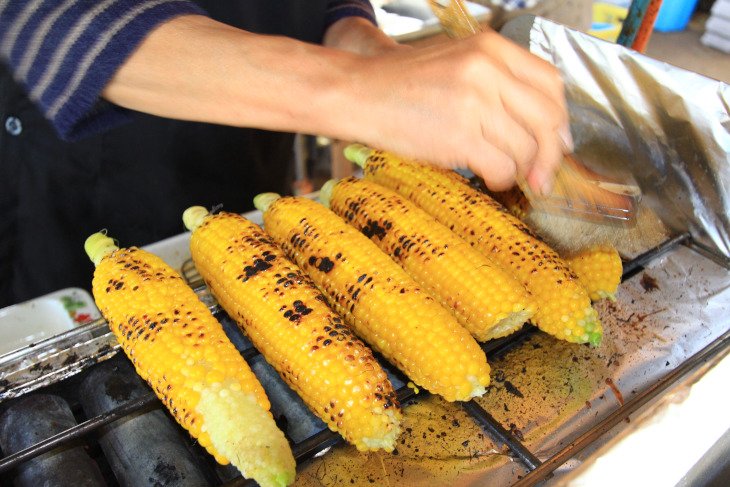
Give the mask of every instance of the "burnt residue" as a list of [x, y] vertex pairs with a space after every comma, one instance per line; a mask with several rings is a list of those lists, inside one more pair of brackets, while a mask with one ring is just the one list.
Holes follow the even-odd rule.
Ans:
[[328, 273], [334, 268], [335, 264], [330, 258], [326, 256], [321, 258], [317, 258], [316, 256], [310, 256], [307, 262], [311, 266], [324, 273]]
[[520, 442], [524, 441], [524, 436], [520, 429], [517, 428], [516, 424], [510, 422], [509, 426], [509, 430], [510, 434], [517, 438]]
[[506, 391], [515, 396], [520, 398], [524, 398], [524, 396], [520, 390], [512, 384], [509, 380], [505, 380], [504, 382], [504, 386], [506, 390]]
[[130, 399], [137, 386], [126, 381], [123, 377], [111, 375], [105, 383], [105, 394], [118, 403], [124, 403]]
[[316, 487], [327, 485], [441, 485], [458, 484], [465, 471], [484, 469], [496, 462], [506, 463], [511, 461], [479, 426], [458, 404], [448, 402], [436, 396], [428, 396], [415, 401], [405, 401], [403, 412], [402, 430], [397, 440], [396, 448], [392, 453], [376, 452], [367, 455], [359, 454], [350, 446], [335, 447], [326, 455], [303, 464], [298, 470], [297, 485]]
[[51, 363], [47, 363], [43, 364], [40, 361], [32, 366], [27, 370], [30, 372], [45, 372], [53, 369], [53, 365]]
[[176, 485], [183, 479], [174, 465], [167, 463], [162, 459], [158, 457], [158, 462], [154, 469], [154, 476], [149, 478], [150, 485], [157, 487], [168, 487]]
[[62, 362], [61, 366], [66, 366], [70, 365], [74, 363], [78, 360], [78, 356], [74, 353], [72, 353]]
[[644, 272], [641, 278], [640, 283], [643, 288], [646, 292], [652, 292], [660, 289], [660, 288], [656, 279], [648, 274], [649, 273]]

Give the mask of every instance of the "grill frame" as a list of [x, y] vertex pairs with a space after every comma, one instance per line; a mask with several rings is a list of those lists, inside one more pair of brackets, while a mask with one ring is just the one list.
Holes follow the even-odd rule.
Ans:
[[[521, 487], [531, 486], [550, 478], [553, 472], [571, 458], [598, 440], [606, 433], [689, 373], [730, 347], [730, 330], [726, 330], [724, 334], [665, 374], [656, 382], [617, 407], [604, 418], [592, 424], [589, 429], [548, 458], [541, 459], [474, 400], [462, 403], [463, 408], [496, 444], [505, 446], [512, 457], [521, 463], [528, 473], [513, 485]], [[130, 401], [104, 414], [92, 417], [73, 427], [17, 453], [0, 458], [0, 475], [5, 474], [24, 462], [58, 447], [95, 433], [103, 426], [133, 414], [163, 407], [152, 391], [147, 395]], [[676, 236], [656, 247], [624, 263], [623, 281], [642, 271], [645, 265], [679, 246], [685, 246], [707, 257], [695, 243], [689, 233]], [[325, 429], [299, 442], [292, 442], [292, 449], [298, 465], [345, 441], [338, 434]], [[481, 344], [489, 360], [493, 360], [511, 350], [538, 330], [528, 324], [520, 331], [507, 337]], [[190, 260], [181, 269], [183, 277], [215, 314], [224, 314], [206, 288]], [[407, 386], [402, 386], [396, 392], [401, 403], [424, 397], [429, 393], [417, 393]], [[114, 355], [120, 348], [112, 346], [97, 357], [84, 359], [87, 366]], [[256, 485], [253, 481], [246, 480], [240, 477], [220, 484], [225, 486]], [[245, 360], [249, 361], [260, 354], [254, 347], [241, 352]], [[92, 329], [106, 326], [103, 319], [86, 326]], [[32, 389], [32, 384], [20, 392], [9, 397], [19, 396]], [[396, 371], [396, 375], [406, 384], [409, 380]], [[729, 268], [727, 262], [718, 262], [724, 267]], [[5, 391], [1, 391], [0, 400], [6, 399], [2, 395]], [[378, 357], [385, 364], [389, 364], [382, 357]]]

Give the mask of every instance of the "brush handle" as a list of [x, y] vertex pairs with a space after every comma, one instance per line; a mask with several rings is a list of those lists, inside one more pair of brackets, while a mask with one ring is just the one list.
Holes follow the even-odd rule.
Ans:
[[479, 23], [470, 13], [462, 0], [429, 0], [430, 7], [449, 37], [459, 39], [466, 38], [474, 34], [481, 32], [481, 27]]

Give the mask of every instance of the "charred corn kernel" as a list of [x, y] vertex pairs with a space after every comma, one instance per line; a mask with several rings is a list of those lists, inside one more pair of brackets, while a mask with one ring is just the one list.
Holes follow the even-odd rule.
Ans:
[[236, 214], [228, 213], [209, 214], [203, 207], [193, 207], [184, 212], [185, 225], [193, 231], [190, 244], [192, 256], [198, 270], [221, 305], [237, 322], [265, 358], [323, 421], [361, 451], [381, 449], [393, 451], [400, 428], [401, 414], [395, 392], [385, 373], [369, 349], [355, 337], [339, 316], [330, 309], [312, 281], [296, 266], [259, 226]]
[[[613, 300], [622, 276], [623, 269], [621, 259], [616, 249], [608, 245], [597, 245], [568, 256], [563, 254], [563, 259], [576, 274], [580, 282], [588, 293], [591, 300], [596, 301], [605, 298]], [[529, 202], [520, 189], [516, 187], [506, 192], [489, 192], [490, 196], [507, 208], [510, 212], [521, 220], [525, 222], [530, 207]]]
[[597, 301], [606, 298], [613, 301], [622, 277], [623, 267], [621, 259], [617, 250], [610, 246], [594, 246], [565, 258], [569, 266], [577, 275], [593, 301]]
[[488, 194], [499, 203], [505, 207], [509, 212], [524, 222], [527, 218], [530, 206], [529, 202], [522, 191], [516, 186], [509, 190], [501, 192], [494, 192], [488, 191]]
[[411, 200], [470, 243], [494, 262], [517, 277], [532, 295], [537, 307], [532, 321], [543, 331], [570, 342], [600, 344], [602, 336], [602, 327], [588, 295], [575, 274], [554, 250], [533, 235], [526, 225], [485, 194], [471, 187], [466, 179], [452, 171], [400, 158], [391, 154], [357, 145], [349, 147], [345, 154], [353, 161], [364, 166], [366, 178], [393, 189]]
[[397, 193], [370, 181], [349, 178], [338, 182], [328, 182], [320, 192], [320, 199], [326, 200], [332, 210], [372, 240], [445, 307], [453, 312], [459, 321], [477, 339], [483, 341], [508, 335], [520, 328], [534, 313], [529, 295], [521, 283], [490, 261], [470, 245], [417, 206]]
[[484, 352], [452, 314], [438, 303], [370, 240], [322, 205], [305, 198], [280, 197], [269, 193], [255, 198], [255, 205], [264, 212], [265, 229], [311, 277], [333, 306], [364, 340], [398, 367], [414, 382], [449, 401], [466, 400], [484, 393], [489, 381], [489, 369]]
[[[96, 266], [92, 286], [95, 301], [126, 354], [134, 364], [137, 371], [148, 383], [180, 424], [221, 463], [233, 463], [246, 477], [255, 479], [261, 486], [280, 486], [292, 484], [295, 474], [295, 461], [285, 436], [277, 427], [269, 410], [270, 405], [264, 390], [247, 364], [227, 338], [221, 326], [179, 275], [156, 256], [137, 248], [120, 249], [105, 235], [98, 233], [88, 238], [85, 249]], [[205, 359], [196, 358], [197, 351], [214, 348], [216, 352]]]

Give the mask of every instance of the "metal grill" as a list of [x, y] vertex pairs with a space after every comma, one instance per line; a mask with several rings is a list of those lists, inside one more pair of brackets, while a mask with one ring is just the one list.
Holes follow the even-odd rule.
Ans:
[[[506, 447], [510, 456], [522, 463], [528, 473], [516, 483], [519, 487], [533, 485], [550, 477], [553, 471], [597, 440], [605, 433], [664, 391], [682, 377], [730, 346], [730, 331], [726, 331], [722, 336], [663, 376], [659, 381], [634, 396], [552, 456], [542, 460], [525, 446], [515, 434], [506, 428], [474, 400], [460, 404], [463, 408], [495, 443]], [[93, 434], [104, 426], [134, 414], [163, 407], [151, 391], [146, 395], [132, 400], [104, 414], [89, 418], [75, 426], [19, 452], [6, 456], [0, 460], [0, 477], [26, 461], [64, 445]], [[344, 440], [338, 435], [325, 428], [319, 432], [299, 442], [292, 441], [293, 452], [299, 465]], [[682, 245], [699, 251], [688, 234], [681, 234], [624, 264], [624, 280], [641, 271], [643, 266], [665, 253]], [[536, 332], [536, 328], [527, 326], [520, 331], [505, 338], [481, 344], [491, 362], [517, 346]], [[194, 265], [189, 261], [182, 267], [182, 274], [187, 281], [216, 314], [222, 314], [205, 287]], [[407, 385], [396, 390], [401, 403], [426, 397], [427, 393], [417, 393]], [[232, 480], [221, 480], [218, 485], [249, 485], [254, 483], [239, 477]], [[248, 362], [259, 354], [253, 347], [241, 352]], [[116, 346], [109, 344], [104, 356], [113, 354]], [[25, 390], [33, 390], [32, 385], [12, 394], [19, 395]], [[405, 383], [409, 382], [406, 378], [394, 372]], [[386, 368], [388, 363], [379, 357]], [[53, 385], [63, 387], [63, 383]]]

